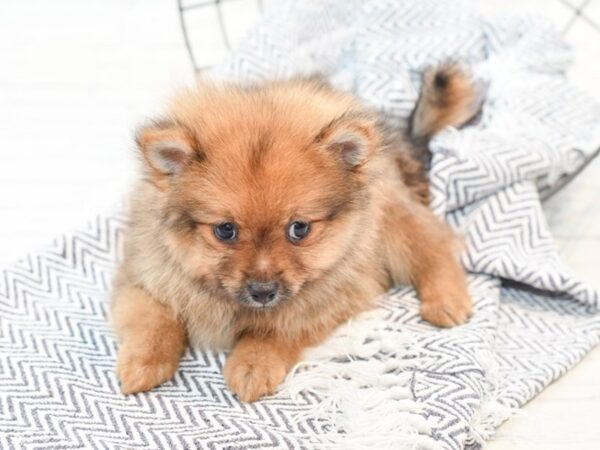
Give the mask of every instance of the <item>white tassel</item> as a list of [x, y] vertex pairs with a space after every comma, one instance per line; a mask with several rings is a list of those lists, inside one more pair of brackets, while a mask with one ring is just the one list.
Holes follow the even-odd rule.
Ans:
[[427, 435], [431, 430], [431, 425], [420, 413], [422, 406], [412, 400], [410, 385], [412, 373], [404, 370], [418, 363], [415, 353], [416, 341], [411, 333], [396, 326], [389, 318], [389, 311], [378, 309], [364, 314], [344, 325], [324, 344], [305, 352], [305, 359], [291, 371], [277, 396], [289, 396], [298, 401], [300, 394], [313, 394], [320, 399], [319, 403], [298, 416], [297, 420], [310, 418], [321, 422], [325, 431], [311, 434], [311, 441], [320, 448], [335, 450], [416, 448], [423, 449], [437, 449], [440, 445]]

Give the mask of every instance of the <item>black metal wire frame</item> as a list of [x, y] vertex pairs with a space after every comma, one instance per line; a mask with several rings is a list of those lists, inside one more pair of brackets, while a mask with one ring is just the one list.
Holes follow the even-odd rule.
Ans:
[[[187, 29], [185, 15], [186, 11], [211, 6], [216, 8], [217, 17], [222, 40], [227, 50], [231, 51], [231, 44], [225, 21], [222, 5], [223, 3], [233, 1], [242, 1], [240, 0], [199, 0], [184, 6], [183, 0], [177, 0], [180, 19], [181, 30], [184, 37], [186, 48], [195, 73], [210, 68], [210, 65], [199, 66], [195, 58]], [[600, 24], [597, 23], [583, 12], [592, 0], [584, 0], [583, 3], [577, 5], [572, 3], [573, 0], [559, 0], [565, 7], [571, 10], [571, 16], [561, 31], [564, 37], [571, 29], [578, 19], [585, 21], [592, 27], [600, 32]], [[262, 14], [263, 8], [263, 0], [256, 0], [258, 5], [259, 10]]]
[[584, 13], [586, 8], [591, 2], [591, 0], [586, 0], [582, 3], [577, 5], [573, 5], [572, 0], [559, 0], [563, 5], [572, 11], [572, 15], [570, 19], [564, 27], [562, 31], [562, 36], [566, 35], [573, 26], [578, 19], [585, 21], [589, 25], [596, 30], [600, 32], [600, 24], [599, 24]]
[[[186, 11], [202, 7], [213, 6], [217, 8], [217, 15], [220, 29], [223, 41], [228, 51], [232, 50], [221, 6], [222, 2], [237, 0], [208, 0], [202, 1], [185, 6], [182, 4], [182, 0], [177, 0], [179, 11], [180, 21], [182, 32], [189, 57], [195, 72], [197, 73], [203, 70], [210, 68], [210, 66], [199, 66], [196, 61], [191, 45], [184, 16]], [[600, 149], [598, 149], [576, 172], [568, 176], [562, 178], [551, 188], [541, 190], [539, 194], [542, 201], [546, 201], [568, 184], [593, 160], [600, 156]], [[583, 14], [583, 10], [591, 1], [587, 0], [578, 7], [570, 3], [570, 0], [559, 0], [566, 6], [572, 10], [573, 15], [562, 30], [563, 37], [571, 29], [577, 18], [582, 18], [600, 32], [600, 26]], [[263, 4], [262, 0], [257, 0], [259, 10], [262, 14], [263, 8]]]
[[[181, 28], [189, 58], [196, 74], [211, 67], [208, 65], [200, 66], [195, 58], [186, 23], [185, 13], [190, 10], [200, 8], [211, 6], [216, 8], [217, 17], [222, 40], [228, 52], [231, 51], [231, 44], [225, 21], [222, 7], [222, 3], [229, 1], [241, 1], [239, 0], [208, 0], [196, 2], [186, 5], [183, 4], [183, 0], [177, 0]], [[262, 14], [263, 8], [263, 0], [257, 0], [259, 10]]]

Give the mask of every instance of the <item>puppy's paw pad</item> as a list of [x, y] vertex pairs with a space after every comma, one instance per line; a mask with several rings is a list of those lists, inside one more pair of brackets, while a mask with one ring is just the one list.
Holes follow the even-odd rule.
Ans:
[[244, 402], [253, 402], [264, 396], [273, 394], [286, 375], [285, 367], [281, 364], [276, 364], [262, 365], [250, 362], [239, 362], [234, 359], [227, 362], [224, 372], [225, 379], [230, 389]]
[[159, 385], [172, 378], [177, 368], [177, 364], [170, 361], [153, 360], [148, 358], [130, 357], [124, 357], [120, 356], [117, 367], [117, 375], [121, 382], [121, 391], [125, 394], [130, 394], [147, 391]]
[[447, 328], [463, 324], [468, 321], [472, 314], [472, 303], [469, 295], [465, 293], [464, 295], [450, 296], [442, 294], [434, 300], [426, 300], [422, 301], [420, 313], [423, 319], [439, 327]]

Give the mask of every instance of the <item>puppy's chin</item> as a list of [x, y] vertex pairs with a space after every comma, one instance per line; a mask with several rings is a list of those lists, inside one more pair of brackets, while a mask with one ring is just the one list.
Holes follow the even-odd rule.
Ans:
[[276, 308], [281, 302], [280, 298], [276, 298], [266, 303], [261, 303], [256, 301], [252, 299], [247, 299], [240, 302], [243, 307], [253, 310], [270, 310]]

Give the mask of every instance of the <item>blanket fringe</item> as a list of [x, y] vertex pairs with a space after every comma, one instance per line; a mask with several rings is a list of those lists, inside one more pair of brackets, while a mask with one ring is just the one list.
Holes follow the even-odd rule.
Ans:
[[322, 401], [297, 417], [298, 421], [309, 418], [321, 425], [319, 431], [309, 431], [312, 443], [320, 448], [333, 450], [386, 449], [436, 449], [441, 447], [428, 435], [432, 428], [426, 418], [419, 414], [422, 406], [413, 400], [410, 387], [412, 373], [406, 369], [420, 363], [420, 358], [415, 350], [418, 346], [412, 333], [400, 328], [385, 317], [390, 312], [381, 309], [365, 313], [344, 325], [324, 344], [305, 353], [305, 359], [292, 370], [278, 394], [299, 400], [300, 394], [317, 396]]
[[496, 362], [491, 353], [484, 361], [480, 360], [485, 371], [485, 393], [479, 407], [475, 412], [471, 420], [470, 429], [465, 442], [468, 445], [478, 444], [482, 447], [486, 448], [486, 441], [490, 440], [494, 437], [499, 426], [513, 416], [520, 413], [519, 408], [507, 406], [498, 399], [502, 398], [506, 398], [506, 394], [501, 387], [501, 375]]

